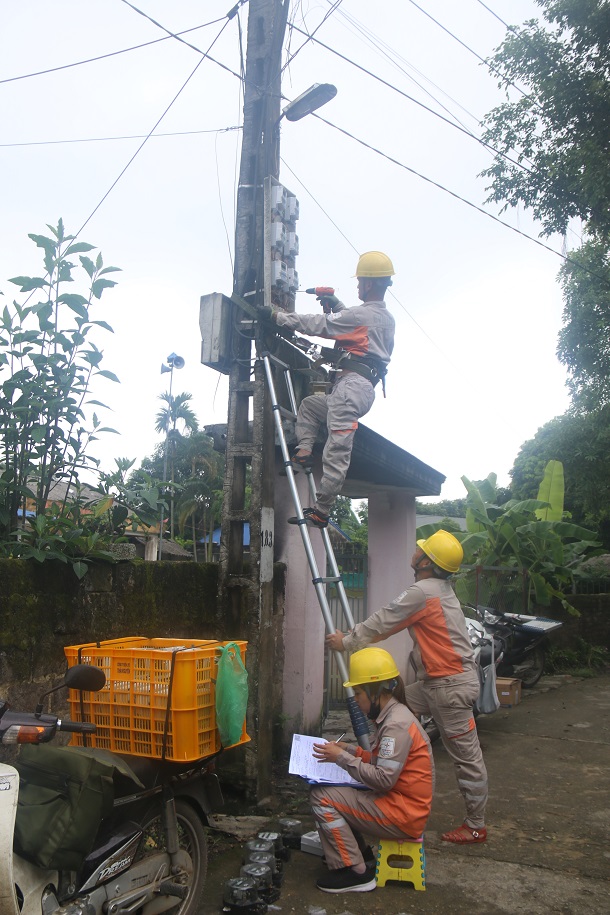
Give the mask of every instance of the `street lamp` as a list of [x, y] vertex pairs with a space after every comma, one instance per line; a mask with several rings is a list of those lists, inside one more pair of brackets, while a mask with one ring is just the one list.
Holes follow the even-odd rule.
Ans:
[[[171, 419], [172, 403], [172, 393], [173, 375], [174, 369], [182, 369], [185, 364], [185, 360], [172, 351], [161, 367], [161, 374], [170, 372], [170, 378], [168, 400], [168, 406], [169, 414], [164, 447], [163, 490], [165, 495], [165, 485], [167, 481], [168, 445], [170, 433], [169, 426], [169, 420]], [[161, 508], [159, 527], [159, 543], [158, 547], [157, 560], [161, 560], [162, 556], [164, 523], [164, 509]], [[174, 429], [175, 427], [175, 417], [174, 419]]]
[[290, 121], [297, 121], [321, 107], [334, 98], [337, 93], [337, 89], [333, 84], [324, 83], [322, 84], [314, 84], [283, 109], [281, 117], [285, 117]]

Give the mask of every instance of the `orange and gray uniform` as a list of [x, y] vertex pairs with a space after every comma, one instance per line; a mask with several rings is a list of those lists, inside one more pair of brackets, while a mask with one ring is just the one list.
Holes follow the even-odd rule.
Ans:
[[434, 783], [434, 765], [431, 748], [427, 737], [408, 708], [391, 698], [376, 720], [376, 732], [371, 751], [365, 751], [360, 747], [343, 750], [336, 763], [372, 791], [346, 786], [317, 786], [311, 790], [310, 798], [328, 867], [334, 869], [362, 864], [364, 858], [352, 829], [382, 838], [419, 838], [423, 833], [431, 808]]
[[[349, 467], [354, 435], [360, 418], [370, 411], [375, 398], [374, 387], [369, 379], [346, 367], [341, 369], [329, 395], [314, 395], [304, 398], [299, 407], [296, 425], [296, 435], [299, 448], [308, 452], [312, 451], [320, 426], [327, 424], [328, 436], [322, 457], [323, 472], [317, 493], [316, 509], [328, 514], [341, 489]], [[385, 371], [390, 360], [394, 343], [395, 321], [383, 301], [371, 301], [347, 309], [341, 302], [333, 314], [302, 315], [277, 312], [276, 319], [277, 325], [309, 335], [336, 340], [335, 346], [352, 354], [356, 362], [360, 359]]]
[[449, 581], [429, 577], [414, 584], [393, 601], [356, 626], [344, 639], [345, 650], [353, 651], [382, 640], [407, 627], [416, 646], [412, 655], [417, 671], [417, 682], [406, 687], [406, 700], [415, 715], [432, 715], [437, 723], [444, 745], [454, 764], [458, 785], [466, 806], [465, 824], [477, 830], [485, 826], [484, 814], [488, 793], [488, 781], [473, 714], [473, 705], [480, 688], [474, 656], [460, 604]]

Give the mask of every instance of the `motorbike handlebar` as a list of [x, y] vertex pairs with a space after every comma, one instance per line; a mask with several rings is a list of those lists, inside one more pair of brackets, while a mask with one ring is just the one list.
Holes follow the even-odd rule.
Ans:
[[96, 724], [91, 722], [83, 722], [58, 720], [57, 726], [59, 730], [66, 732], [86, 734], [92, 734], [96, 732]]

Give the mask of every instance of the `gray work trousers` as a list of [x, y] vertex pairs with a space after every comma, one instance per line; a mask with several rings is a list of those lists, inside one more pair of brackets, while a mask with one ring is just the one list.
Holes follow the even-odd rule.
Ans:
[[310, 799], [328, 868], [332, 870], [349, 866], [356, 866], [363, 863], [362, 850], [352, 830], [379, 838], [400, 840], [409, 839], [402, 828], [389, 820], [385, 814], [375, 803], [378, 796], [375, 792], [347, 787], [319, 785], [311, 789]]
[[373, 385], [366, 378], [353, 372], [346, 372], [339, 377], [328, 395], [312, 395], [304, 398], [299, 407], [295, 429], [299, 449], [308, 452], [312, 451], [320, 425], [327, 424], [328, 436], [322, 455], [323, 471], [316, 495], [315, 508], [327, 515], [342, 487], [349, 467], [353, 442], [359, 419], [371, 409], [375, 396]]
[[434, 681], [418, 681], [406, 687], [406, 704], [414, 715], [432, 715], [437, 723], [443, 743], [454, 765], [458, 786], [466, 806], [465, 824], [474, 829], [482, 829], [485, 825], [484, 813], [488, 795], [488, 780], [473, 714], [473, 703], [478, 696], [480, 687], [477, 679], [446, 684], [449, 678], [445, 678], [445, 686], [434, 685]]

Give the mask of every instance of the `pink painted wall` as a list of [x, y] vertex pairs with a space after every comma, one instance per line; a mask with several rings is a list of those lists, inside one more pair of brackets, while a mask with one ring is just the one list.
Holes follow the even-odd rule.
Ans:
[[[323, 705], [325, 627], [298, 526], [287, 524], [287, 518], [295, 513], [287, 477], [278, 476], [276, 480], [275, 501], [275, 559], [286, 563], [288, 570], [286, 585], [284, 631], [283, 713], [290, 719], [285, 729], [288, 737], [294, 731], [315, 732], [319, 725]], [[401, 491], [371, 493], [369, 497], [369, 557], [368, 608], [369, 614], [394, 598], [414, 581], [410, 560], [415, 548], [415, 501], [413, 496]], [[412, 642], [405, 632], [385, 640], [382, 646], [392, 653], [403, 676]], [[325, 574], [325, 553], [319, 532], [310, 528], [310, 536], [320, 576]], [[299, 473], [296, 479], [303, 507], [308, 506], [310, 501], [305, 474]], [[319, 478], [321, 467], [315, 467], [315, 479]]]
[[[287, 518], [296, 513], [287, 479], [278, 475], [275, 492], [275, 560], [287, 563], [284, 628], [283, 712], [290, 720], [286, 726], [287, 736], [294, 732], [313, 733], [318, 729], [322, 715], [324, 672], [324, 647], [325, 625], [316, 594], [299, 527], [287, 523]], [[319, 530], [309, 528], [312, 545], [320, 576], [325, 575], [326, 557]], [[303, 507], [310, 505], [305, 474], [299, 473], [296, 479]], [[320, 468], [316, 468], [315, 473], [319, 479]]]
[[[369, 521], [368, 596], [368, 611], [369, 615], [392, 600], [413, 583], [415, 576], [409, 564], [415, 548], [416, 513], [414, 496], [402, 491], [371, 493], [368, 502]], [[407, 632], [401, 632], [379, 644], [392, 654], [401, 673], [405, 678], [407, 659], [413, 644]]]

